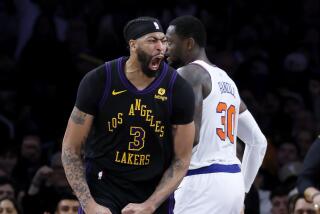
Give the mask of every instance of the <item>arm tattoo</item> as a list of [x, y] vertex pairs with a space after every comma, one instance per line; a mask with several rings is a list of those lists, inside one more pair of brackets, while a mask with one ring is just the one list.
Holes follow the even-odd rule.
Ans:
[[87, 114], [78, 110], [77, 108], [74, 108], [73, 112], [72, 110], [71, 119], [72, 119], [74, 123], [82, 125], [83, 123], [84, 125], [85, 118]]
[[85, 170], [80, 155], [77, 154], [69, 148], [64, 148], [62, 154], [62, 160], [66, 175], [67, 178], [72, 188], [78, 197], [81, 204], [84, 209], [85, 209], [89, 201], [92, 197], [90, 193], [90, 191], [85, 178]]
[[[182, 160], [178, 159], [175, 157], [168, 169], [165, 172], [158, 186], [156, 191], [159, 190], [161, 190], [164, 186], [168, 185], [167, 184], [170, 180], [175, 178], [178, 171], [182, 170], [184, 169], [184, 165]], [[160, 202], [156, 204], [156, 207], [158, 207], [161, 205], [163, 201], [158, 201]], [[179, 181], [179, 184], [182, 179], [184, 177], [181, 177]]]

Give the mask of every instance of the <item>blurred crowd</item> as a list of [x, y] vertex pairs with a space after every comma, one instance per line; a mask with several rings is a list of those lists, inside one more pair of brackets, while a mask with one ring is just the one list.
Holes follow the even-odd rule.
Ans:
[[[123, 55], [128, 55], [127, 48], [123, 38], [122, 28], [129, 19], [139, 16], [150, 16], [157, 17], [166, 29], [170, 20], [180, 15], [194, 15], [202, 20], [208, 31], [208, 45], [206, 50], [210, 60], [223, 69], [234, 79], [248, 108], [252, 112], [263, 132], [268, 137], [268, 149], [264, 163], [246, 200], [246, 213], [276, 214], [281, 213], [295, 213], [294, 208], [300, 205], [311, 206], [296, 191], [296, 180], [302, 166], [302, 162], [312, 142], [320, 132], [320, 0], [263, 0], [259, 1], [245, 0], [212, 1], [208, 7], [208, 2], [203, 0], [184, 0], [151, 2], [146, 0], [137, 2], [120, 0], [112, 3], [102, 0], [1, 0], [0, 5], [0, 214], [6, 209], [15, 209], [17, 213], [73, 213], [79, 205], [73, 195], [65, 177], [61, 162], [61, 143], [67, 121], [75, 101], [78, 84], [84, 74], [104, 62]], [[239, 158], [243, 152], [243, 143], [239, 142]]]

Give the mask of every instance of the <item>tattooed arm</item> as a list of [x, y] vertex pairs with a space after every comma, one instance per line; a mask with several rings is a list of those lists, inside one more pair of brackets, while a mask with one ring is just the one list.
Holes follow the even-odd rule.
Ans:
[[174, 150], [175, 154], [170, 166], [165, 172], [161, 180], [153, 194], [142, 204], [128, 204], [122, 211], [123, 214], [140, 213], [146, 214], [153, 213], [169, 196], [178, 186], [182, 180], [186, 173], [188, 169], [191, 157], [192, 150], [194, 138], [195, 129], [194, 122], [183, 125], [176, 125], [174, 139]]
[[92, 213], [96, 214], [101, 213], [111, 213], [110, 210], [97, 204], [92, 197], [87, 183], [85, 177], [85, 171], [81, 157], [81, 148], [85, 142], [91, 127], [94, 117], [81, 111], [75, 106], [69, 119], [67, 127], [63, 141], [62, 150], [62, 161], [66, 176], [70, 185], [78, 198], [80, 202], [82, 207], [87, 214]]

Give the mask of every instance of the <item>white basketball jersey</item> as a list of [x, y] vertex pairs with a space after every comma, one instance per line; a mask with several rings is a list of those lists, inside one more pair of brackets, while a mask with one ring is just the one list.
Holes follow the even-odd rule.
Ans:
[[193, 148], [193, 152], [191, 162], [189, 169], [194, 169], [210, 165], [214, 163], [221, 164], [240, 164], [240, 162], [236, 155], [236, 148], [237, 130], [240, 102], [240, 98], [237, 87], [232, 79], [222, 70], [215, 66], [210, 65], [201, 60], [198, 60], [191, 63], [193, 64], [197, 64], [204, 68], [210, 74], [212, 86], [212, 89], [210, 93], [203, 101], [202, 120], [201, 122], [199, 143]]

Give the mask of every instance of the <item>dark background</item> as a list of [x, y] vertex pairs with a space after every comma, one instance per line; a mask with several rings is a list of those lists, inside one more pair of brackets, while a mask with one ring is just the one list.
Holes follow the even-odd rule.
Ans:
[[[138, 2], [119, 0], [111, 2], [103, 0], [0, 0], [0, 166], [0, 174], [9, 177], [15, 184], [17, 199], [22, 200], [18, 193], [26, 192], [36, 171], [45, 164], [50, 164], [52, 155], [60, 151], [61, 143], [68, 118], [73, 107], [79, 82], [86, 73], [104, 62], [123, 55], [129, 55], [122, 34], [122, 28], [127, 21], [138, 16], [152, 16], [158, 18], [166, 29], [171, 19], [181, 15], [194, 15], [202, 20], [208, 30], [208, 45], [206, 51], [211, 61], [226, 71], [235, 81], [239, 88], [242, 97], [268, 139], [269, 146], [263, 166], [253, 189], [259, 194], [262, 206], [266, 211], [260, 213], [268, 213], [270, 209], [269, 194], [280, 185], [285, 186], [286, 194], [295, 187], [295, 179], [301, 168], [301, 163], [310, 145], [319, 133], [320, 125], [320, 62], [319, 58], [320, 44], [320, 0], [239, 0], [209, 1], [200, 0], [196, 1], [139, 1]], [[28, 172], [21, 172], [21, 162], [26, 163], [25, 149], [26, 139], [31, 139], [31, 155], [34, 160], [28, 162]], [[25, 176], [29, 175], [21, 181], [20, 176]], [[240, 142], [239, 151], [243, 148]], [[254, 213], [259, 213], [256, 207]]]

